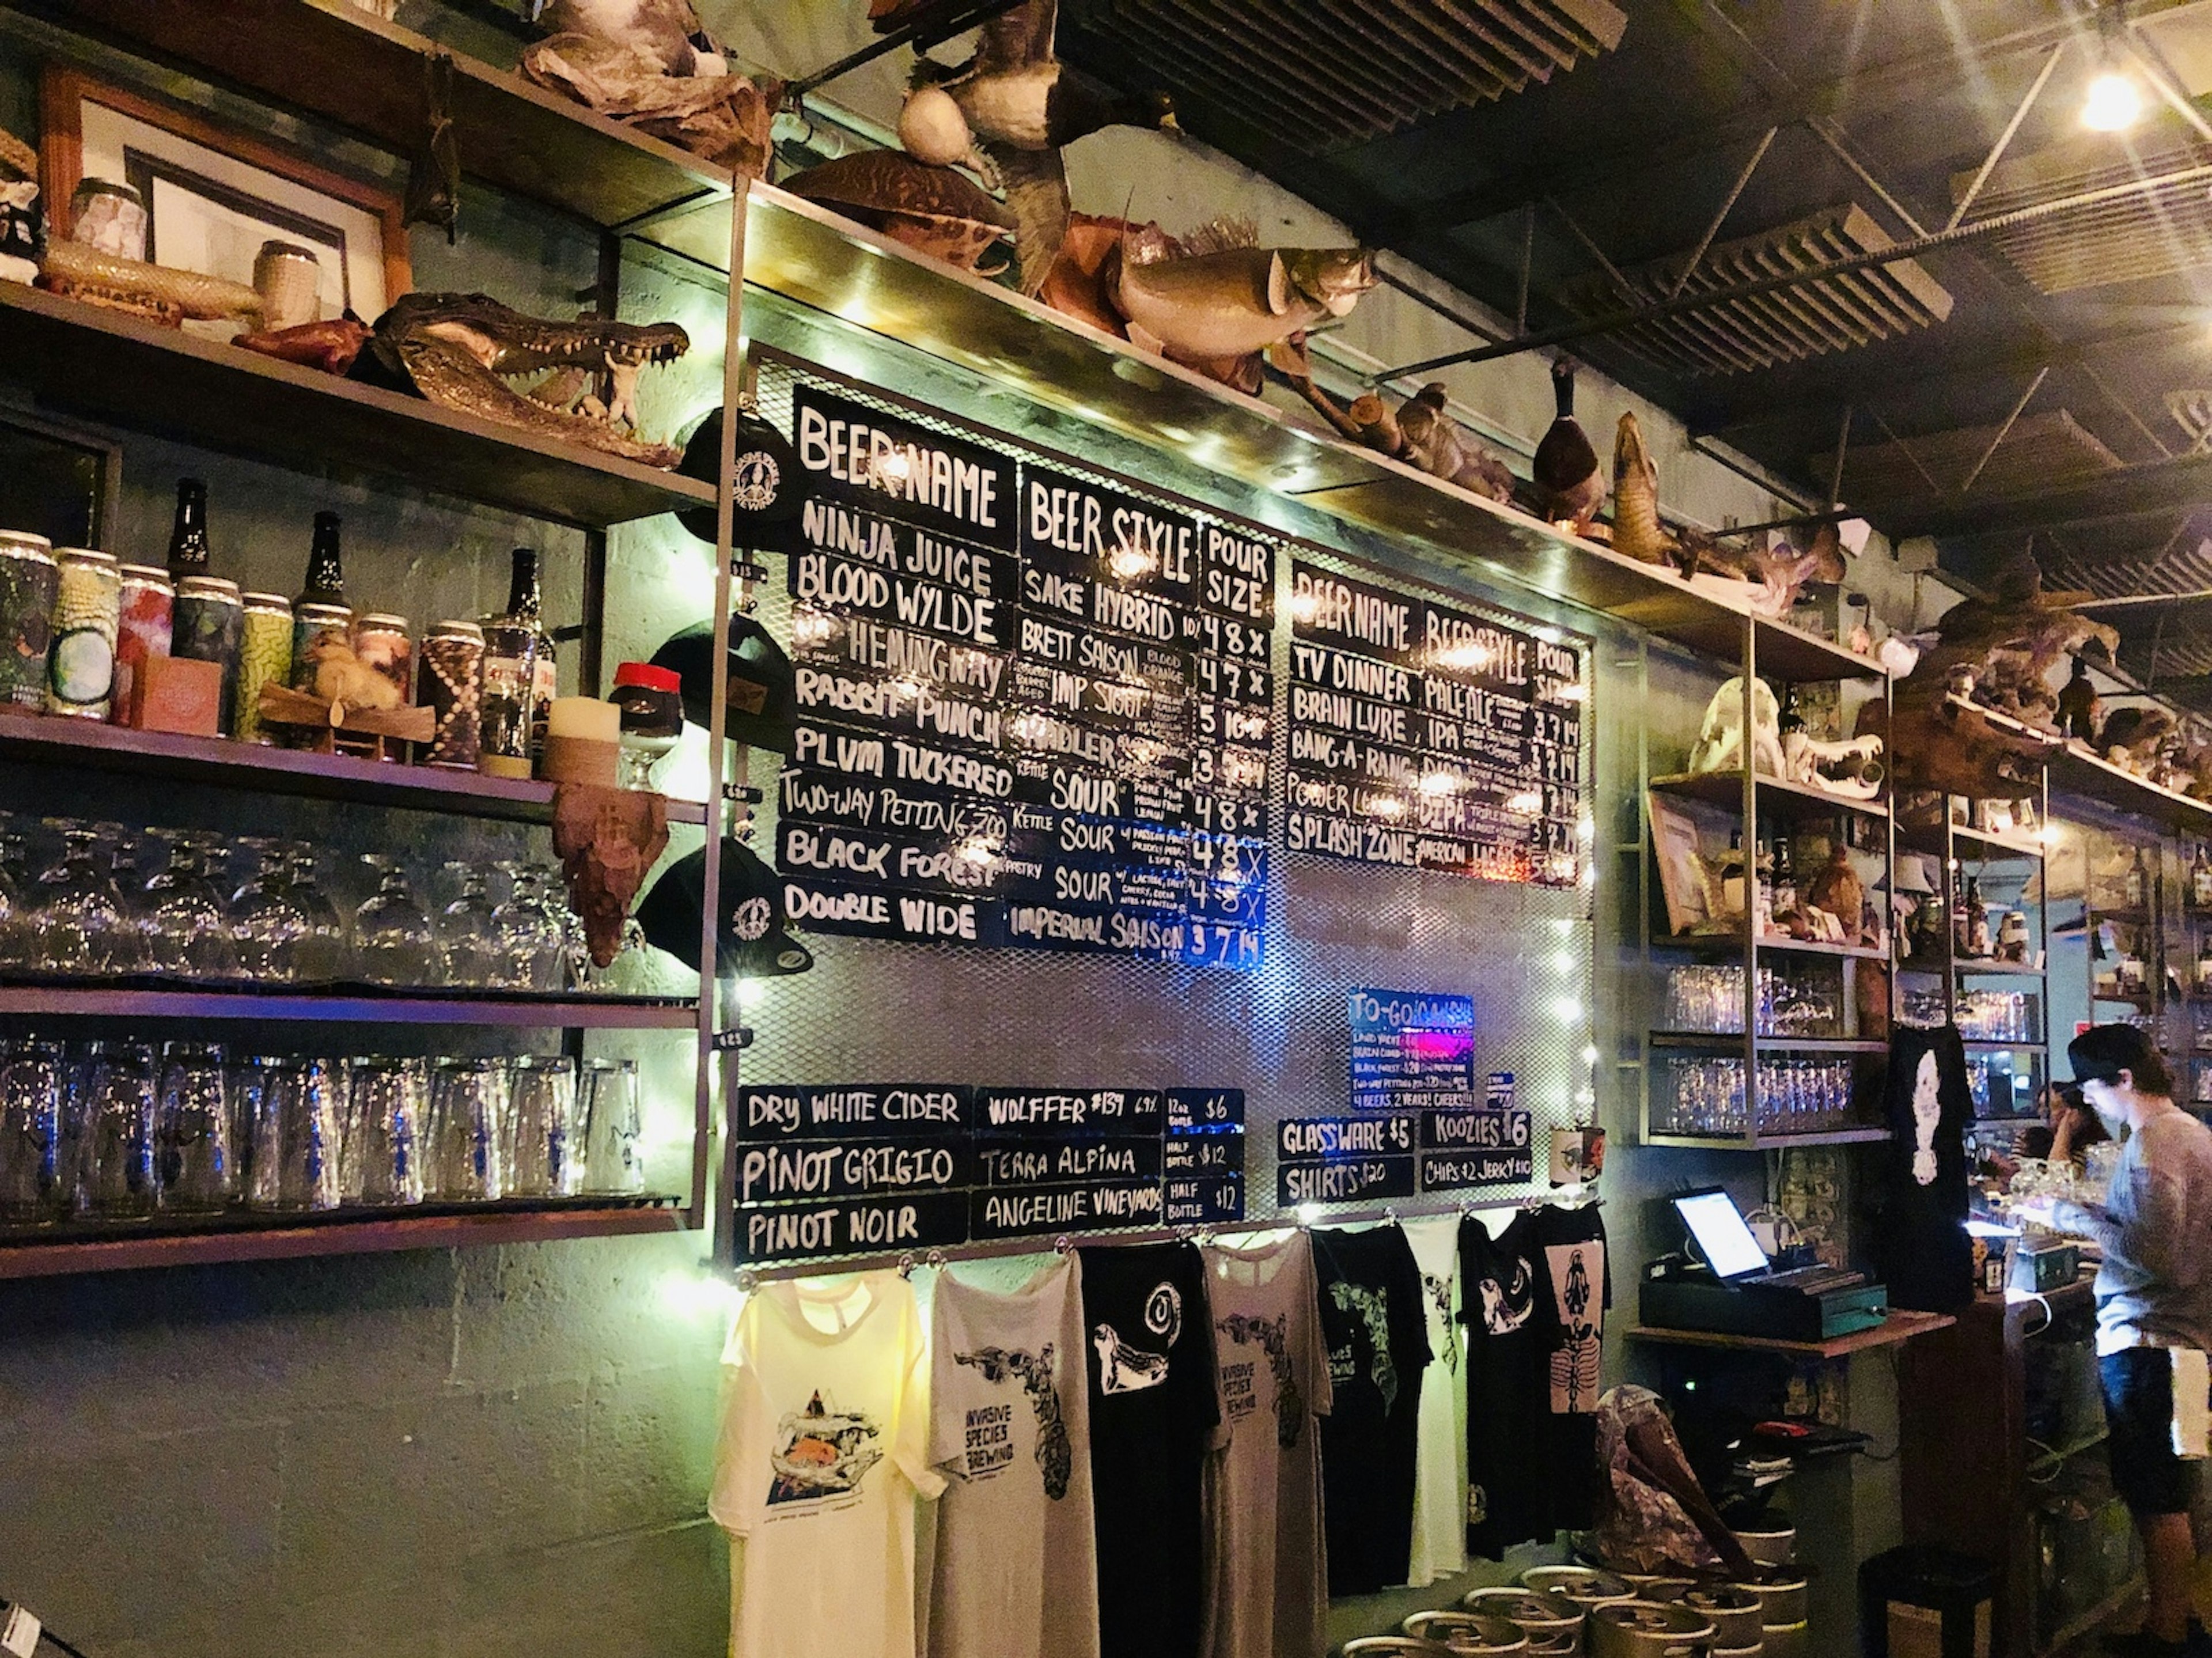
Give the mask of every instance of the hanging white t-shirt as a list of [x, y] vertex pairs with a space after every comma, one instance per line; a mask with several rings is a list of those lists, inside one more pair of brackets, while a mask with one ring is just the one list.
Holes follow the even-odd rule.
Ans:
[[937, 1497], [944, 1480], [927, 1463], [926, 1347], [911, 1284], [889, 1272], [845, 1277], [823, 1284], [774, 1282], [746, 1299], [726, 1350], [726, 1396], [709, 1512], [732, 1534], [734, 1658], [816, 1658], [830, 1651], [914, 1658], [915, 1496]]
[[947, 1477], [939, 1504], [928, 1642], [933, 1658], [1096, 1658], [1099, 1649], [1097, 1575], [1079, 1267], [1072, 1254], [1044, 1267], [1017, 1291], [1001, 1294], [940, 1276], [933, 1303], [930, 1461]]
[[1206, 1464], [1205, 1485], [1208, 1546], [1208, 1658], [1317, 1658], [1326, 1649], [1327, 1572], [1322, 1522], [1318, 1418], [1332, 1409], [1332, 1392], [1310, 1236], [1301, 1230], [1269, 1242], [1207, 1247], [1203, 1254], [1221, 1394], [1223, 1450]]
[[1416, 1588], [1461, 1572], [1466, 1567], [1466, 1388], [1459, 1329], [1458, 1217], [1442, 1214], [1405, 1222], [1403, 1229], [1420, 1271], [1434, 1364], [1420, 1400], [1418, 1430], [1414, 1514], [1409, 1581]]

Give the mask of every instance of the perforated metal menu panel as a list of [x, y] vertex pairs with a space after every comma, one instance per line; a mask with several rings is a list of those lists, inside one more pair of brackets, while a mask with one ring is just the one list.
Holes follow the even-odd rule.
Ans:
[[[1474, 1088], [1479, 1097], [1492, 1073], [1510, 1073], [1512, 1096], [1530, 1115], [1535, 1180], [1397, 1200], [1401, 1213], [1510, 1198], [1543, 1186], [1551, 1128], [1574, 1121], [1578, 1092], [1589, 1087], [1592, 934], [1586, 883], [1548, 886], [1290, 853], [1284, 841], [1291, 562], [1405, 592], [1552, 641], [1574, 656], [1582, 684], [1589, 683], [1587, 645], [1489, 604], [1474, 584], [1440, 569], [1432, 586], [1410, 582], [1325, 548], [1246, 525], [1276, 548], [1264, 908], [1256, 967], [1195, 966], [1185, 962], [806, 932], [813, 971], [751, 987], [745, 1019], [757, 1035], [740, 1061], [744, 1085], [947, 1084], [1064, 1089], [1242, 1090], [1246, 1119], [1242, 1203], [1249, 1220], [1277, 1214], [1276, 1125], [1285, 1119], [1352, 1114], [1348, 993], [1367, 987], [1466, 996], [1474, 1003]], [[761, 413], [789, 433], [795, 387], [803, 384], [965, 443], [1088, 481], [1170, 512], [1207, 509], [1085, 466], [1079, 456], [1044, 452], [763, 352], [757, 384]], [[793, 639], [786, 556], [768, 552], [757, 616], [781, 641]], [[772, 864], [781, 850], [776, 789], [770, 787], [749, 841]], [[1587, 780], [1589, 720], [1583, 709], [1576, 770]], [[772, 1265], [784, 1252], [746, 1248], [741, 1224], [739, 1255]], [[895, 1250], [902, 1240], [884, 1236], [867, 1254]], [[763, 756], [752, 778], [769, 783]]]

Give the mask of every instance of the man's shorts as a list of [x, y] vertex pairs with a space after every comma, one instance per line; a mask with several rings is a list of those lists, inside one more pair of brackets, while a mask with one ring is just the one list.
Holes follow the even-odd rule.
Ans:
[[2172, 1361], [2168, 1350], [2160, 1347], [2139, 1347], [2103, 1356], [2100, 1367], [2109, 1430], [2108, 1452], [2113, 1485], [2136, 1516], [2186, 1514], [2191, 1509], [2196, 1485], [2196, 1467], [2176, 1455], [2172, 1437]]

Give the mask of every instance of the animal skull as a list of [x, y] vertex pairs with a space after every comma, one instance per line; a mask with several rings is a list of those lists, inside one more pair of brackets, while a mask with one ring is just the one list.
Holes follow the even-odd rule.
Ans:
[[[1816, 740], [1800, 729], [1782, 738], [1787, 780], [1855, 798], [1870, 799], [1880, 791], [1883, 773], [1877, 762], [1882, 751], [1882, 738], [1870, 734], [1838, 741]], [[1832, 778], [1822, 774], [1822, 768], [1848, 764], [1852, 768], [1848, 774]]]
[[1689, 766], [1693, 774], [1742, 770], [1747, 763], [1747, 751], [1753, 770], [1781, 778], [1790, 774], [1779, 734], [1779, 704], [1771, 689], [1759, 679], [1751, 681], [1751, 729], [1747, 746], [1744, 727], [1745, 681], [1741, 676], [1724, 682], [1709, 704]]

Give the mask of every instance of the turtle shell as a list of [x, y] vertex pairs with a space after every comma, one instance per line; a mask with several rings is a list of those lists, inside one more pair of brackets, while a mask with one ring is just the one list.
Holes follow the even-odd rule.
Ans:
[[927, 165], [899, 151], [884, 149], [857, 153], [820, 164], [786, 180], [783, 187], [796, 195], [826, 204], [921, 252], [972, 271], [992, 245], [1014, 234], [1014, 216], [955, 167]]

